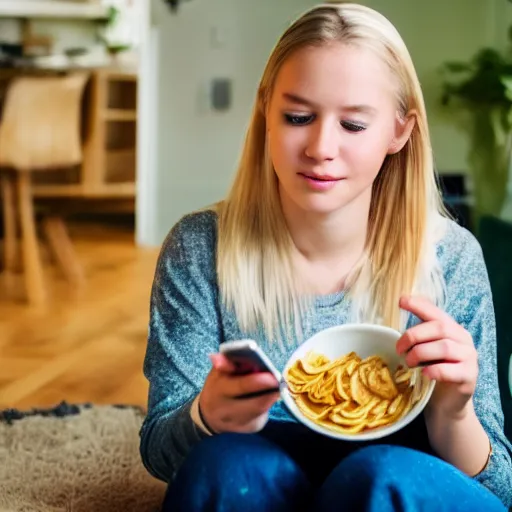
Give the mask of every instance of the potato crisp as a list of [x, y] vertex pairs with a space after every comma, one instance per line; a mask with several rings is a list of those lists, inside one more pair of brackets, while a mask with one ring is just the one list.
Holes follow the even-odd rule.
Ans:
[[322, 355], [309, 351], [302, 359], [298, 359], [284, 374], [291, 394], [302, 413], [309, 419], [335, 432], [346, 434], [353, 434], [389, 425], [404, 416], [421, 397], [420, 386], [414, 385], [416, 374], [411, 370], [399, 366], [393, 374], [381, 356], [372, 356], [362, 360], [354, 351], [333, 361]]

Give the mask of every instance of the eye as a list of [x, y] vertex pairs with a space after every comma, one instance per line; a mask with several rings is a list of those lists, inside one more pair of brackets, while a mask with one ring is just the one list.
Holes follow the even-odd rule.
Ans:
[[314, 115], [302, 115], [288, 114], [284, 114], [284, 118], [286, 122], [287, 123], [293, 126], [301, 126], [306, 125], [313, 121], [314, 117]]
[[353, 132], [359, 132], [363, 131], [367, 128], [365, 125], [357, 123], [347, 121], [343, 121], [339, 124], [348, 131]]

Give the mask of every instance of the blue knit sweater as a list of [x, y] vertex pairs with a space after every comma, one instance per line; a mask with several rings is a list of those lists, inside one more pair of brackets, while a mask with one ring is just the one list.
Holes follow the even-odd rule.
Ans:
[[[169, 483], [193, 446], [200, 442], [205, 434], [191, 420], [191, 404], [201, 390], [211, 366], [208, 354], [218, 352], [220, 342], [251, 337], [242, 332], [234, 315], [223, 307], [219, 298], [215, 266], [217, 218], [213, 211], [202, 211], [185, 216], [172, 229], [163, 245], [157, 266], [151, 297], [149, 334], [144, 371], [150, 383], [148, 413], [141, 430], [141, 455], [148, 472]], [[436, 249], [447, 285], [447, 312], [472, 334], [479, 356], [479, 375], [474, 401], [477, 414], [491, 441], [493, 451], [488, 467], [475, 478], [491, 490], [508, 506], [512, 506], [512, 447], [503, 432], [503, 420], [497, 379], [495, 319], [487, 273], [479, 244], [469, 232], [450, 221], [449, 228]], [[325, 328], [347, 322], [350, 304], [341, 293], [318, 297], [305, 318], [305, 339]], [[429, 445], [425, 429], [411, 427], [398, 433], [398, 443], [410, 446]], [[263, 338], [257, 340], [278, 369], [282, 370], [290, 354]], [[270, 420], [296, 422], [280, 400], [270, 410]]]

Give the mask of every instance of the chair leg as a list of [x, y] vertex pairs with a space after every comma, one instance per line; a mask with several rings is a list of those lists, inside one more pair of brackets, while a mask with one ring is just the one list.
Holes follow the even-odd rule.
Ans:
[[60, 266], [63, 273], [70, 283], [80, 286], [85, 282], [83, 267], [80, 263], [68, 234], [64, 220], [59, 216], [50, 216], [43, 219], [43, 229], [47, 240], [54, 257]]
[[22, 248], [25, 277], [27, 296], [30, 303], [36, 305], [40, 305], [45, 302], [47, 293], [44, 282], [43, 269], [37, 237], [34, 214], [33, 199], [31, 191], [31, 180], [30, 173], [26, 171], [19, 172], [17, 177], [19, 209], [22, 237]]
[[1, 182], [3, 202], [4, 232], [4, 270], [7, 275], [11, 275], [16, 271], [17, 248], [16, 218], [15, 191], [13, 179], [10, 175], [4, 174], [1, 178]]

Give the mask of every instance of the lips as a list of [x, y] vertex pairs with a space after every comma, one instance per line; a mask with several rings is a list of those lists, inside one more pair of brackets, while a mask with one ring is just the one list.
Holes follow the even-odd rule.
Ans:
[[297, 173], [300, 175], [313, 180], [321, 182], [326, 182], [339, 181], [344, 178], [338, 177], [336, 177], [328, 175], [320, 175], [312, 173]]
[[312, 173], [297, 173], [297, 176], [301, 177], [303, 182], [310, 191], [314, 191], [316, 193], [320, 192], [320, 193], [329, 191], [338, 186], [338, 184], [342, 182], [345, 179], [341, 177], [336, 177], [329, 175], [323, 175]]

